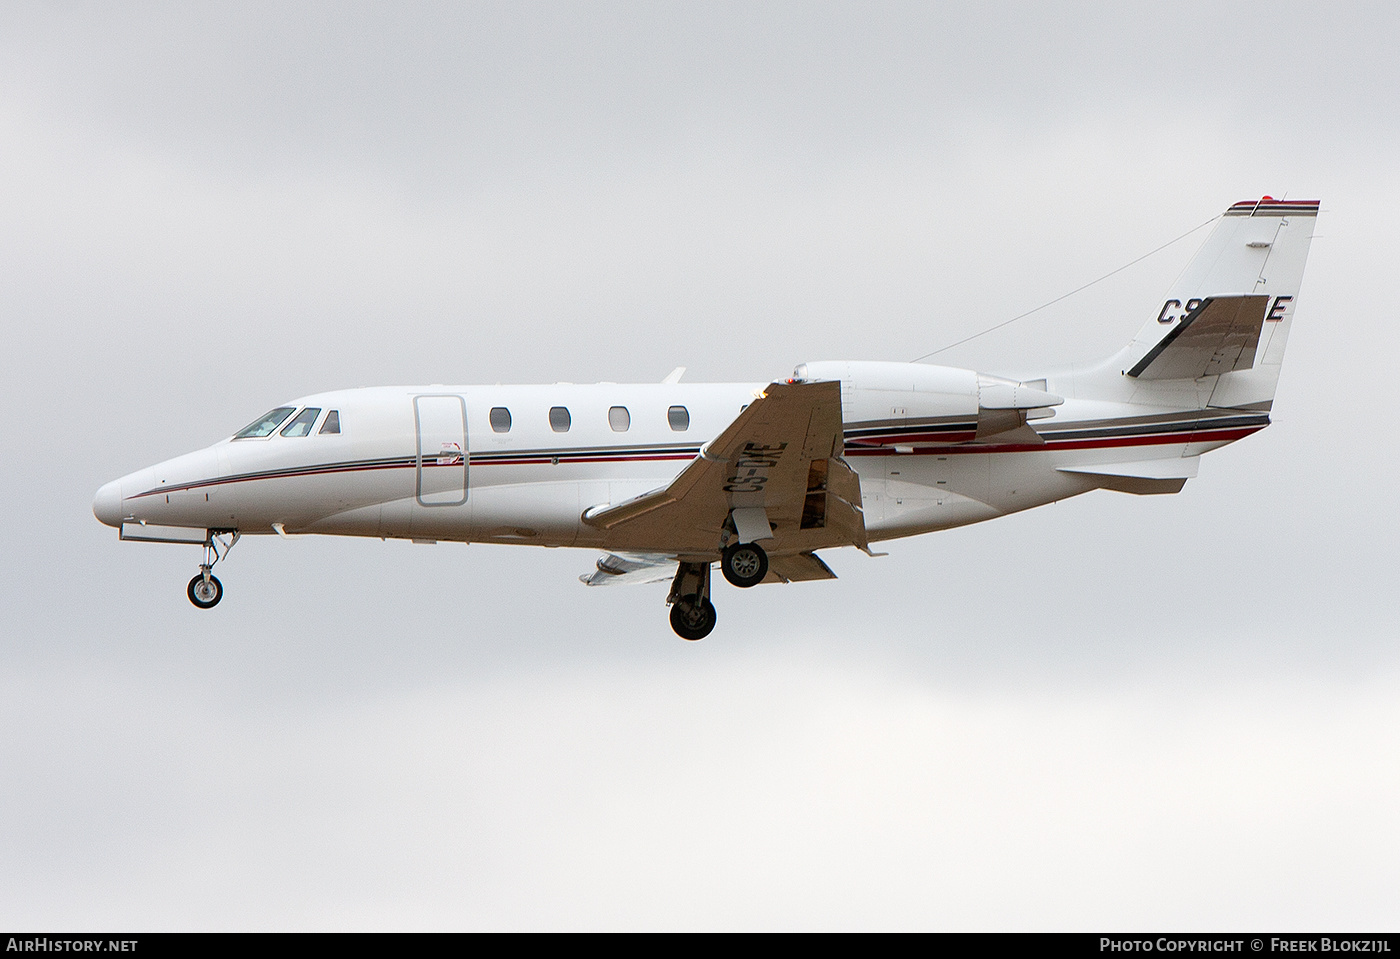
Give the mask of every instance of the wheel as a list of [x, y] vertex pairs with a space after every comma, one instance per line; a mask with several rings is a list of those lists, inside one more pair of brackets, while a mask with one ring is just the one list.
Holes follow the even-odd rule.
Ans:
[[762, 547], [754, 543], [731, 544], [722, 554], [721, 567], [725, 579], [736, 587], [748, 588], [761, 583], [768, 571], [768, 559]]
[[221, 601], [223, 591], [221, 583], [216, 577], [210, 576], [206, 582], [202, 573], [193, 578], [189, 583], [187, 593], [190, 600], [196, 607], [203, 609], [210, 609]]
[[670, 613], [670, 621], [673, 629], [681, 638], [692, 641], [703, 639], [713, 630], [716, 620], [716, 610], [708, 598], [695, 603], [695, 597], [688, 597], [673, 604]]

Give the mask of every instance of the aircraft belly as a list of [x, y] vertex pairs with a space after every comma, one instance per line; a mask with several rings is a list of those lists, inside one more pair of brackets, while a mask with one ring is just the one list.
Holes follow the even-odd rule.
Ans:
[[247, 531], [266, 531], [274, 523], [282, 523], [289, 532], [299, 531], [337, 514], [378, 506], [382, 502], [403, 496], [411, 480], [403, 470], [369, 473], [316, 475], [269, 478], [225, 484], [219, 499], [238, 528]]
[[866, 527], [871, 542], [886, 540], [957, 527], [998, 517], [1003, 513], [986, 504], [950, 491], [935, 499], [905, 500], [897, 503], [892, 499], [887, 500], [881, 517], [874, 523], [867, 514]]
[[410, 523], [409, 527], [411, 538], [466, 541], [470, 539], [472, 506], [470, 502], [436, 505], [426, 505], [416, 496], [409, 508]]
[[581, 511], [593, 503], [583, 503], [579, 481], [564, 481], [492, 486], [472, 489], [470, 499], [470, 538], [475, 541], [560, 546], [573, 546], [579, 534]]
[[1061, 472], [1057, 468], [1064, 463], [1065, 454], [1028, 452], [995, 454], [990, 457], [990, 472], [987, 502], [1003, 514], [1021, 511], [1080, 494], [1096, 488], [1098, 484], [1083, 476]]
[[292, 531], [336, 535], [381, 537], [383, 504], [376, 503], [371, 505], [349, 509], [310, 522], [301, 527], [292, 527]]
[[[881, 458], [883, 470], [876, 466], [873, 458], [863, 458], [862, 473], [871, 477], [866, 495], [865, 518], [872, 540], [887, 539], [967, 525], [1052, 502], [1098, 488], [1091, 478], [1058, 472], [1061, 458], [1047, 452], [1007, 453], [940, 456], [934, 451]], [[875, 479], [883, 471], [884, 482]]]

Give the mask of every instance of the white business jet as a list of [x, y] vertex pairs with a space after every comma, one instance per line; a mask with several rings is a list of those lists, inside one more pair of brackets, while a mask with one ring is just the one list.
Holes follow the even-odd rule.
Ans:
[[682, 384], [680, 368], [660, 384], [369, 388], [322, 393], [282, 403], [229, 438], [106, 484], [96, 494], [93, 513], [127, 540], [203, 545], [204, 560], [186, 592], [196, 607], [213, 608], [224, 592], [212, 569], [242, 535], [334, 535], [588, 548], [602, 551], [587, 585], [670, 580], [670, 624], [684, 639], [703, 639], [716, 624], [710, 571], [714, 563], [734, 587], [835, 578], [817, 551], [850, 546], [869, 552], [872, 543], [983, 521], [1100, 488], [1140, 494], [1175, 493], [1197, 473], [1199, 456], [1267, 426], [1319, 203], [1264, 199], [1231, 205], [1154, 315], [1124, 349], [1107, 360], [1021, 380], [914, 362], [807, 362], [776, 383]]

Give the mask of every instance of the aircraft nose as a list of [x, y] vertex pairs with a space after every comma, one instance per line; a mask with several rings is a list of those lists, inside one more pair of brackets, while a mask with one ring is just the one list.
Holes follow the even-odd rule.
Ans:
[[113, 481], [104, 485], [97, 491], [93, 504], [93, 512], [96, 518], [105, 525], [116, 527], [120, 527], [122, 514], [122, 498], [120, 481]]

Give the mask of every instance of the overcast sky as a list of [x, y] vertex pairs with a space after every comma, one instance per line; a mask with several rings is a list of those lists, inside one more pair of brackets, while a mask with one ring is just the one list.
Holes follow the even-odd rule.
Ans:
[[[34, 929], [1394, 929], [1400, 919], [1400, 637], [1396, 598], [1393, 281], [1400, 145], [1400, 8], [1388, 3], [958, 4], [284, 4], [6, 3], [0, 13], [0, 395], [6, 427], [0, 557], [0, 926]], [[665, 586], [586, 590], [592, 552], [328, 540], [245, 540], [219, 570], [227, 598], [209, 613], [184, 598], [198, 549], [121, 542], [89, 512], [102, 482], [225, 436], [277, 402], [318, 390], [390, 383], [656, 381], [681, 364], [690, 380], [765, 380], [814, 358], [913, 359], [1052, 299], [1263, 193], [1324, 201], [1270, 429], [1209, 457], [1180, 496], [1138, 498], [1105, 491], [971, 528], [890, 544], [890, 556], [828, 555], [839, 581], [739, 591], [718, 585], [719, 627], [704, 643], [680, 642], [665, 623]], [[1092, 289], [939, 357], [941, 362], [1014, 373], [1111, 352], [1131, 338], [1205, 234], [1200, 232]]]

